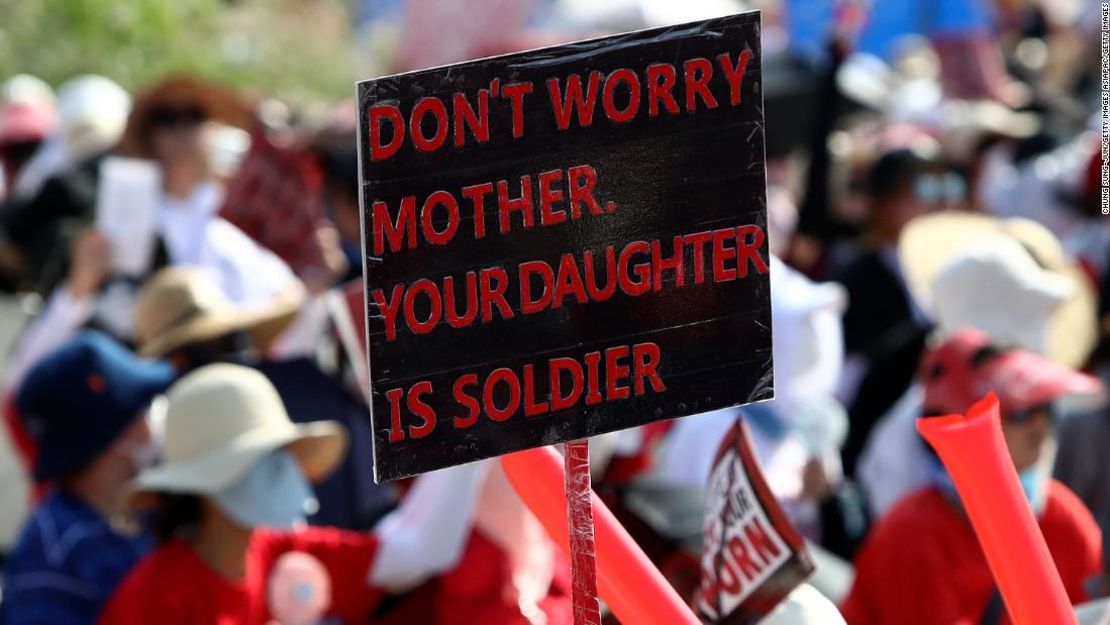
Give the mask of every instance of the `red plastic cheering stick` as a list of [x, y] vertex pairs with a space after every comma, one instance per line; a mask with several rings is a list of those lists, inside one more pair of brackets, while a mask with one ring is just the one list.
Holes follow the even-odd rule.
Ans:
[[998, 399], [993, 393], [970, 408], [966, 416], [954, 415], [918, 419], [917, 428], [936, 451], [951, 476], [985, 554], [1014, 625], [1061, 625], [1077, 623], [1067, 595], [1031, 509], [1024, 495], [1002, 435]]
[[[697, 618], [601, 501], [593, 494], [592, 503], [595, 519], [595, 535], [598, 581], [601, 597], [621, 622], [639, 625], [699, 625]], [[501, 457], [501, 462], [510, 481], [518, 494], [564, 551], [569, 553], [567, 503], [564, 481], [563, 459], [550, 446], [519, 452]]]

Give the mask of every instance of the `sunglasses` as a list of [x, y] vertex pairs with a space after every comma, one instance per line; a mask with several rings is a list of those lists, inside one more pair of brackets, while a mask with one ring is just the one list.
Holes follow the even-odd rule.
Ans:
[[152, 111], [148, 118], [152, 128], [170, 128], [178, 126], [193, 126], [207, 121], [208, 115], [201, 107], [193, 105], [177, 107], [161, 107]]
[[1052, 408], [1052, 404], [1041, 404], [1024, 409], [1013, 411], [1002, 417], [1002, 424], [1013, 424], [1018, 425], [1027, 423], [1040, 416], [1045, 416], [1051, 421], [1055, 421], [1055, 412]]

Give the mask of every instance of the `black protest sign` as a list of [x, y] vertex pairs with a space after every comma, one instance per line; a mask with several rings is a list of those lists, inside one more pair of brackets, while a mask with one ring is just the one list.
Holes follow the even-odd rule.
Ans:
[[366, 292], [376, 480], [391, 479], [484, 458], [766, 398], [771, 395], [771, 349], [759, 13], [627, 34], [361, 82], [358, 87]]
[[715, 459], [707, 490], [707, 501], [701, 560], [701, 583], [697, 596], [696, 607], [703, 622], [728, 625], [746, 625], [758, 623], [815, 570], [803, 540], [766, 484], [750, 443], [746, 426], [739, 420], [726, 437]]

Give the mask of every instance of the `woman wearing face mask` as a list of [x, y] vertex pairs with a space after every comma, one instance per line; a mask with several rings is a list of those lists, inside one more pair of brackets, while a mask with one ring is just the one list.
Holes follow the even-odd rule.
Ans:
[[[442, 571], [457, 556], [473, 515], [473, 502], [485, 471], [480, 463], [424, 476], [414, 488], [422, 509], [406, 527], [387, 536], [304, 525], [303, 518], [314, 506], [309, 482], [325, 477], [345, 455], [346, 434], [335, 421], [296, 425], [290, 421], [276, 391], [261, 373], [237, 365], [217, 364], [203, 367], [182, 378], [169, 392], [164, 428], [164, 465], [143, 471], [135, 480], [137, 500], [151, 499], [160, 546], [138, 565], [110, 601], [99, 622], [110, 625], [222, 623], [228, 625], [366, 623], [381, 602], [390, 571], [402, 570], [416, 582]], [[423, 545], [410, 545], [413, 531], [426, 538]]]
[[[1090, 513], [1069, 489], [1049, 477], [1054, 436], [1051, 405], [1063, 395], [1096, 393], [1100, 385], [1093, 379], [1029, 352], [993, 348], [983, 333], [965, 329], [925, 356], [920, 372], [925, 389], [925, 415], [962, 414], [982, 393], [993, 392], [999, 397], [1005, 443], [1072, 603], [1086, 601], [1085, 583], [1101, 571], [1101, 534]], [[856, 579], [842, 610], [848, 625], [886, 624], [949, 625], [956, 623], [1004, 624], [1009, 622], [989, 568], [951, 480], [938, 459], [933, 458], [930, 485], [906, 496], [875, 526], [856, 559]]]

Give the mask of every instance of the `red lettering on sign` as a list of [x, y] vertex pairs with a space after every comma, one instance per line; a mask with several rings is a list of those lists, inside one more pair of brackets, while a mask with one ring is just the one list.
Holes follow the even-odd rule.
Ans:
[[392, 443], [404, 440], [405, 436], [404, 432], [402, 428], [400, 407], [404, 394], [404, 390], [400, 388], [387, 390], [385, 395], [390, 405], [390, 420], [389, 441]]
[[585, 278], [586, 290], [591, 301], [602, 302], [609, 300], [615, 292], [617, 287], [616, 254], [615, 249], [611, 246], [607, 246], [605, 252], [606, 261], [604, 274], [606, 278], [604, 287], [598, 287], [597, 272], [594, 266], [594, 255], [592, 251], [583, 252], [584, 264], [587, 268]]
[[529, 417], [543, 414], [549, 411], [549, 403], [545, 401], [540, 402], [536, 402], [536, 395], [533, 365], [528, 364], [523, 366], [524, 396], [524, 413], [525, 417]]
[[470, 271], [465, 274], [465, 285], [466, 313], [459, 315], [456, 304], [456, 297], [454, 285], [454, 278], [449, 276], [444, 278], [444, 305], [447, 321], [450, 326], [456, 329], [466, 327], [472, 324], [478, 313], [477, 278], [476, 272]]
[[555, 119], [559, 130], [567, 130], [570, 125], [572, 112], [577, 118], [579, 127], [587, 127], [591, 126], [602, 73], [595, 71], [588, 76], [588, 85], [583, 92], [581, 76], [574, 74], [567, 76], [565, 96], [560, 87], [558, 78], [548, 78], [547, 83]]
[[649, 381], [654, 392], [659, 393], [665, 392], [666, 388], [658, 371], [661, 359], [661, 351], [657, 343], [650, 342], [634, 345], [632, 354], [633, 366], [634, 394], [639, 397], [645, 393], [645, 380]]
[[431, 434], [435, 429], [437, 420], [435, 410], [423, 400], [422, 396], [431, 394], [433, 390], [432, 382], [422, 381], [412, 385], [407, 397], [408, 408], [411, 413], [422, 418], [422, 423], [418, 426], [409, 426], [408, 433], [410, 438], [419, 439]]
[[737, 228], [736, 232], [738, 256], [738, 271], [740, 277], [747, 277], [749, 263], [760, 274], [766, 274], [768, 270], [766, 263], [759, 254], [764, 242], [765, 234], [761, 228], [755, 225], [745, 225]]
[[[432, 193], [425, 202], [421, 211], [422, 228], [426, 239], [431, 245], [445, 245], [453, 239], [459, 225], [459, 207], [455, 197], [448, 192], [439, 190]], [[447, 223], [443, 230], [436, 230], [434, 226], [434, 211], [437, 206], [441, 206], [446, 209]]]
[[563, 190], [552, 187], [563, 180], [563, 174], [562, 169], [539, 173], [540, 201], [540, 223], [545, 226], [554, 225], [566, 221], [567, 217], [565, 209], [554, 210], [553, 206], [564, 199]]
[[[507, 368], [498, 368], [490, 374], [483, 387], [483, 406], [486, 414], [495, 421], [505, 421], [514, 415], [519, 408], [521, 397], [520, 383], [514, 372]], [[508, 402], [502, 407], [497, 406], [494, 400], [494, 393], [498, 383], [503, 383], [508, 393]]]
[[602, 215], [602, 208], [594, 196], [594, 191], [597, 181], [597, 174], [594, 168], [588, 164], [568, 168], [568, 176], [571, 182], [569, 199], [572, 218], [577, 219], [582, 216], [581, 204], [585, 206], [591, 215]]
[[457, 93], [453, 94], [454, 122], [454, 143], [456, 147], [462, 147], [465, 142], [465, 132], [468, 128], [472, 136], [480, 143], [484, 143], [490, 141], [489, 108], [489, 91], [484, 89], [478, 91], [478, 111], [473, 110], [464, 93]]
[[595, 405], [601, 403], [603, 397], [600, 391], [600, 377], [599, 364], [601, 360], [601, 352], [592, 352], [586, 354], [584, 358], [588, 375], [587, 380], [587, 386], [586, 405]]
[[[550, 371], [551, 411], [559, 411], [567, 409], [578, 403], [583, 393], [584, 381], [583, 369], [580, 363], [572, 358], [553, 358], [549, 364]], [[571, 383], [569, 391], [564, 395], [563, 391], [563, 372], [569, 372]]]
[[648, 66], [646, 71], [648, 86], [648, 113], [650, 118], [659, 115], [659, 107], [660, 101], [669, 114], [679, 114], [679, 106], [673, 94], [673, 90], [676, 80], [676, 71], [673, 65], [667, 64], [653, 64]]
[[525, 95], [530, 94], [533, 90], [532, 83], [526, 82], [524, 83], [515, 83], [505, 85], [502, 89], [502, 94], [510, 100], [512, 112], [512, 137], [519, 138], [523, 136], [525, 130], [523, 116], [523, 102]]
[[[442, 305], [440, 293], [434, 282], [428, 279], [419, 279], [406, 289], [403, 310], [407, 326], [416, 334], [427, 334], [439, 323], [442, 313]], [[428, 301], [428, 317], [422, 320], [417, 317], [417, 298], [424, 293]]]
[[[530, 261], [520, 264], [518, 269], [521, 298], [521, 313], [525, 315], [537, 313], [551, 306], [551, 302], [554, 294], [554, 273], [551, 267], [544, 261]], [[538, 276], [543, 284], [542, 291], [539, 297], [533, 297], [533, 276]]]
[[751, 55], [750, 50], [744, 50], [739, 55], [735, 65], [732, 64], [728, 53], [721, 54], [716, 58], [722, 69], [730, 88], [730, 104], [735, 107], [741, 103], [741, 87]]
[[416, 247], [416, 236], [417, 232], [416, 223], [415, 198], [409, 195], [401, 200], [400, 208], [395, 221], [391, 220], [386, 202], [377, 201], [372, 204], [373, 251], [375, 256], [383, 257], [385, 249], [385, 243], [388, 242], [390, 251], [394, 253], [398, 252], [405, 248], [411, 249]]
[[478, 375], [471, 373], [465, 374], [458, 378], [453, 385], [453, 397], [458, 404], [467, 410], [466, 416], [462, 417], [456, 417], [454, 420], [454, 425], [456, 429], [466, 429], [476, 424], [481, 412], [479, 402], [471, 395], [466, 392], [466, 388], [470, 386], [476, 386], [478, 382]]
[[772, 562], [781, 555], [781, 549], [774, 541], [763, 524], [763, 522], [758, 515], [752, 517], [751, 522], [744, 527], [744, 534], [755, 553], [763, 560], [765, 566]]
[[[413, 144], [419, 151], [428, 152], [435, 151], [443, 145], [447, 137], [449, 127], [446, 107], [440, 99], [435, 97], [427, 97], [418, 101], [412, 110], [410, 124], [410, 129]], [[429, 138], [424, 133], [425, 118], [430, 113], [435, 124], [435, 133]]]
[[712, 238], [712, 232], [701, 232], [684, 236], [685, 243], [693, 248], [693, 257], [695, 284], [702, 284], [704, 281], [705, 267], [705, 249], [706, 243], [710, 242]]
[[713, 67], [709, 60], [702, 58], [688, 59], [684, 64], [684, 73], [686, 93], [686, 110], [693, 113], [697, 107], [696, 99], [700, 97], [705, 106], [710, 109], [717, 109], [718, 103], [708, 86], [713, 74]]
[[[635, 73], [629, 69], [623, 68], [613, 71], [606, 79], [603, 90], [603, 106], [606, 116], [611, 120], [618, 123], [630, 122], [637, 114], [640, 102], [640, 85], [639, 80]], [[622, 110], [616, 106], [616, 89], [623, 83], [628, 93], [628, 102]]]
[[463, 196], [471, 201], [473, 206], [474, 232], [475, 239], [482, 239], [485, 235], [485, 227], [484, 200], [485, 196], [493, 192], [494, 188], [493, 183], [483, 183], [481, 184], [468, 186], [463, 188], [461, 192]]
[[[403, 143], [405, 136], [405, 126], [403, 117], [399, 109], [395, 106], [387, 104], [376, 104], [368, 110], [371, 160], [375, 162], [387, 159], [397, 153]], [[382, 143], [383, 122], [388, 122], [392, 127], [392, 139], [387, 143]]]
[[726, 267], [725, 262], [736, 257], [736, 247], [727, 245], [735, 236], [735, 232], [731, 229], [724, 229], [712, 232], [712, 242], [713, 278], [714, 282], [723, 282], [735, 280], [737, 273], [735, 267]]
[[396, 329], [398, 314], [402, 307], [401, 303], [404, 290], [404, 285], [398, 284], [393, 287], [389, 300], [385, 299], [382, 289], [378, 288], [371, 291], [371, 295], [379, 309], [384, 321], [387, 340], [395, 340], [396, 336]]
[[511, 230], [510, 217], [512, 212], [517, 211], [521, 212], [524, 228], [531, 228], [533, 224], [533, 211], [531, 178], [528, 174], [520, 177], [521, 196], [517, 198], [509, 198], [508, 189], [508, 182], [503, 180], [497, 183], [499, 215], [499, 227], [502, 234], [507, 234]]
[[[618, 281], [623, 292], [629, 295], [641, 295], [651, 289], [651, 271], [650, 262], [644, 262], [633, 265], [631, 256], [635, 254], [649, 254], [651, 245], [643, 241], [635, 241], [626, 245], [620, 254], [618, 265]], [[634, 275], [638, 280], [633, 280]]]
[[559, 308], [566, 297], [573, 296], [580, 305], [589, 302], [577, 263], [573, 254], [565, 253], [561, 256], [558, 272], [555, 283], [554, 296], [551, 306], [553, 308]]
[[495, 266], [495, 268], [485, 269], [480, 272], [481, 279], [482, 321], [489, 322], [493, 317], [493, 309], [496, 307], [502, 319], [509, 319], [513, 318], [513, 312], [506, 299], [505, 294], [508, 284], [508, 277], [504, 269]]
[[682, 236], [676, 236], [673, 240], [673, 251], [670, 259], [663, 257], [661, 240], [652, 240], [651, 245], [654, 290], [658, 292], [663, 289], [663, 271], [671, 271], [675, 279], [674, 287], [679, 288], [683, 287], [685, 282], [684, 265], [684, 245]]
[[622, 361], [629, 356], [629, 346], [612, 347], [605, 350], [606, 382], [606, 400], [625, 399], [630, 396], [630, 387], [620, 384], [629, 377], [630, 367]]

